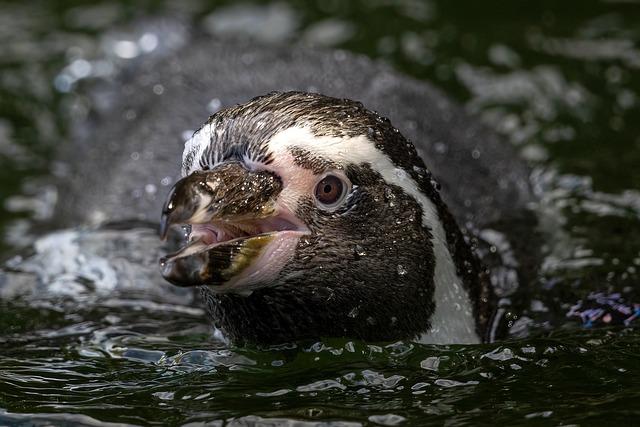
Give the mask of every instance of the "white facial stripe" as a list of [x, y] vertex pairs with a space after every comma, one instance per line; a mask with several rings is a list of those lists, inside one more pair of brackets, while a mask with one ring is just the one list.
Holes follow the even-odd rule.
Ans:
[[329, 160], [344, 167], [351, 163], [356, 165], [367, 163], [382, 176], [386, 182], [400, 187], [407, 194], [413, 197], [420, 205], [423, 211], [422, 223], [431, 229], [433, 237], [432, 242], [436, 259], [434, 279], [436, 310], [431, 319], [432, 327], [422, 335], [419, 342], [430, 343], [479, 343], [480, 340], [476, 332], [472, 307], [447, 246], [446, 235], [435, 206], [427, 196], [421, 192], [417, 184], [403, 169], [396, 167], [386, 155], [375, 147], [374, 143], [365, 136], [348, 137], [316, 136], [307, 128], [294, 127], [283, 131], [275, 135], [268, 144], [276, 162], [280, 159], [286, 159], [287, 164], [291, 168], [289, 147], [298, 147]]
[[191, 165], [188, 165], [188, 169], [183, 169], [182, 172], [183, 177], [184, 177], [199, 169], [199, 160], [208, 146], [211, 140], [211, 136], [212, 128], [210, 123], [207, 123], [191, 137], [193, 138], [186, 141], [183, 153], [183, 161], [189, 153], [193, 153], [193, 161]]

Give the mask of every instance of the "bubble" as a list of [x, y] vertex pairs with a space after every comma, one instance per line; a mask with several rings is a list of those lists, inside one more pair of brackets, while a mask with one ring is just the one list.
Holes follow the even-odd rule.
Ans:
[[134, 110], [130, 109], [129, 109], [125, 111], [124, 116], [125, 120], [130, 121], [136, 119], [137, 115], [137, 114]]

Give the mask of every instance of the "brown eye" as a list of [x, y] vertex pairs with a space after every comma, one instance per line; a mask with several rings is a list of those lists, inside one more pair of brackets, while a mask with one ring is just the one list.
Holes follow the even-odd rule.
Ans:
[[315, 191], [315, 196], [321, 207], [326, 208], [332, 208], [338, 206], [345, 198], [347, 191], [347, 184], [340, 177], [333, 175], [328, 175], [318, 182]]

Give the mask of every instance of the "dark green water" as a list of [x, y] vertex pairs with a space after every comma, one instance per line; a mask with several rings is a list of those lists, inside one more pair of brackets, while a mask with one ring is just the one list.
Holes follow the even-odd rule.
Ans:
[[[386, 60], [401, 71], [437, 84], [515, 144], [533, 166], [532, 183], [542, 202], [535, 209], [545, 218], [541, 228], [550, 235], [538, 284], [530, 291], [531, 309], [511, 315], [514, 327], [530, 325], [507, 342], [480, 346], [427, 346], [410, 343], [363, 343], [337, 340], [266, 350], [232, 348], [212, 339], [199, 311], [179, 306], [158, 307], [115, 296], [107, 300], [51, 298], [0, 301], [0, 425], [93, 425], [105, 422], [140, 425], [209, 422], [213, 425], [565, 425], [640, 424], [640, 334], [636, 328], [586, 329], [574, 322], [558, 322], [574, 303], [594, 291], [619, 292], [625, 300], [639, 302], [640, 236], [640, 2], [626, 1], [424, 1], [399, 1], [250, 3], [208, 5], [204, 2], [63, 2], [0, 3], [0, 230], [0, 259], [10, 256], [9, 247], [31, 242], [26, 225], [47, 215], [50, 193], [36, 178], [48, 176], [58, 166], [49, 159], [58, 145], [66, 143], [68, 115], [83, 114], [70, 77], [81, 79], [88, 76], [81, 59], [95, 60], [104, 56], [104, 46], [149, 17], [161, 15], [183, 18], [197, 27], [216, 32], [255, 32], [260, 39], [300, 40], [348, 49]], [[250, 19], [242, 25], [219, 28], [220, 16]]]

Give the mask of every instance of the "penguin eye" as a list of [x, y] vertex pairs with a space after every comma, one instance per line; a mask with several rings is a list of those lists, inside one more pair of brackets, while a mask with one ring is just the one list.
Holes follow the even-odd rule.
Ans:
[[316, 199], [320, 207], [326, 209], [331, 209], [336, 207], [344, 201], [348, 192], [350, 186], [346, 179], [332, 174], [328, 174], [321, 179], [316, 185], [315, 194]]

